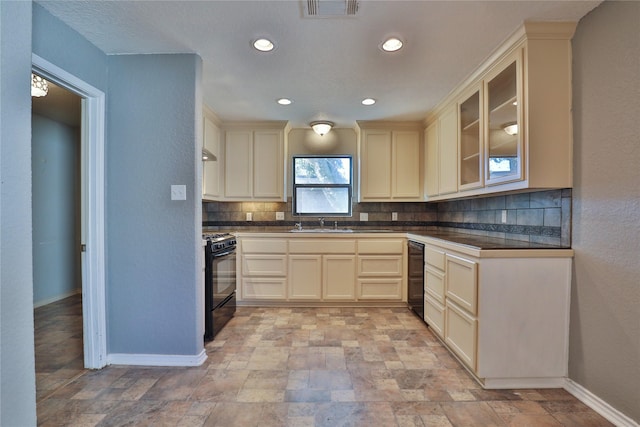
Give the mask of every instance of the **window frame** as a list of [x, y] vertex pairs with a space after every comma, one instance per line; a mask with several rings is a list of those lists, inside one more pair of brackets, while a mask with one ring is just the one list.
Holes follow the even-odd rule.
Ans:
[[[292, 168], [291, 172], [292, 182], [292, 215], [299, 217], [352, 217], [353, 201], [353, 173], [354, 171], [353, 156], [349, 154], [312, 155], [299, 154], [292, 156]], [[296, 184], [296, 172], [295, 168], [296, 164], [296, 159], [308, 159], [311, 158], [336, 158], [349, 160], [349, 184]], [[323, 212], [303, 213], [297, 212], [297, 188], [348, 188], [348, 213]]]

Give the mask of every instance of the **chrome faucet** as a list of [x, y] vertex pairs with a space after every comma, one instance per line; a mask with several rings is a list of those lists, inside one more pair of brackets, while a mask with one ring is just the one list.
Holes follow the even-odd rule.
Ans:
[[320, 228], [324, 228], [324, 217], [320, 217], [319, 220], [320, 224]]

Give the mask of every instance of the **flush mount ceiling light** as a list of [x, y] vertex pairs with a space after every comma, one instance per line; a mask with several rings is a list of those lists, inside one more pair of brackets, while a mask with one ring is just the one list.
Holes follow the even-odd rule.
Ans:
[[368, 106], [372, 105], [376, 103], [376, 100], [372, 98], [364, 98], [361, 103], [366, 106]]
[[42, 97], [48, 95], [48, 84], [46, 80], [39, 76], [32, 73], [31, 76], [31, 97]]
[[281, 98], [277, 100], [277, 103], [281, 105], [289, 105], [293, 102], [290, 99], [286, 98]]
[[310, 123], [310, 125], [316, 134], [322, 136], [326, 134], [331, 130], [334, 125], [334, 123], [329, 121], [315, 121]]
[[517, 135], [518, 133], [518, 124], [515, 122], [511, 122], [503, 125], [503, 129], [508, 135], [513, 136]]
[[403, 46], [403, 41], [396, 37], [391, 37], [387, 39], [380, 45], [381, 49], [386, 52], [394, 52], [400, 50]]
[[257, 50], [263, 52], [268, 52], [272, 51], [275, 47], [274, 43], [268, 39], [264, 38], [258, 38], [260, 39], [256, 39], [253, 43], [253, 47]]

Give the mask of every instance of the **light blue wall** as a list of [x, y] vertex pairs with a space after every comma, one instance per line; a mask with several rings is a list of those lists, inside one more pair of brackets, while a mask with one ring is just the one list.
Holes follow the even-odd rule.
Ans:
[[95, 46], [75, 31], [59, 20], [38, 4], [33, 3], [33, 53], [47, 60], [103, 92], [107, 92], [107, 56]]
[[[107, 202], [108, 268], [107, 288], [109, 331], [108, 344], [109, 353], [125, 353], [175, 355], [198, 355], [203, 349], [201, 306], [203, 302], [201, 278], [196, 269], [203, 249], [195, 244], [201, 229], [201, 207], [197, 195], [200, 188], [197, 149], [201, 124], [200, 79], [201, 60], [196, 54], [176, 55], [130, 55], [109, 57], [108, 136]], [[187, 201], [171, 201], [171, 184], [187, 185]]]
[[79, 250], [79, 198], [80, 194], [79, 165], [80, 136], [78, 128], [73, 128], [45, 117], [33, 114], [32, 119], [32, 160], [33, 246], [33, 273], [34, 305], [39, 305], [59, 299], [80, 291], [81, 286]]
[[31, 183], [30, 100], [31, 38], [31, 2], [0, 2], [0, 259], [0, 426], [36, 426], [34, 346], [32, 300], [33, 296], [32, 281]]

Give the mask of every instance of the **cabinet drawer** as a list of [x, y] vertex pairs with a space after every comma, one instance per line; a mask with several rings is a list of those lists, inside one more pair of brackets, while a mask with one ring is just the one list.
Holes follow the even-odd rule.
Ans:
[[395, 279], [391, 278], [387, 279], [359, 279], [357, 285], [358, 285], [357, 294], [358, 299], [363, 300], [371, 299], [374, 300], [402, 300], [402, 279], [400, 278]]
[[477, 328], [478, 320], [450, 301], [447, 301], [445, 311], [446, 323], [445, 338], [445, 342], [449, 347], [471, 370], [476, 371]]
[[402, 256], [358, 256], [358, 276], [402, 276], [403, 268], [403, 260]]
[[242, 298], [245, 299], [286, 300], [286, 278], [244, 278], [242, 282]]
[[367, 239], [367, 240], [358, 240], [358, 254], [402, 254], [404, 249], [405, 243], [404, 239]]
[[425, 320], [429, 326], [436, 334], [442, 338], [444, 338], [445, 324], [445, 310], [443, 305], [434, 299], [429, 295], [425, 295], [424, 306], [424, 312]]
[[443, 251], [427, 246], [425, 248], [425, 260], [426, 264], [436, 268], [442, 271], [446, 270], [445, 269], [445, 254]]
[[276, 253], [285, 254], [287, 250], [287, 241], [283, 239], [241, 239], [242, 253]]
[[289, 252], [293, 254], [334, 254], [338, 253], [355, 254], [356, 248], [356, 240], [319, 239], [309, 240], [295, 239], [291, 239], [289, 243]]
[[430, 295], [436, 300], [443, 304], [444, 304], [445, 300], [445, 283], [444, 274], [438, 271], [427, 268], [425, 271], [425, 291]]
[[242, 255], [242, 272], [243, 276], [285, 276], [287, 271], [286, 262], [286, 255], [251, 254]]
[[473, 261], [447, 254], [446, 257], [446, 296], [454, 301], [461, 307], [473, 315], [477, 314], [477, 263]]

